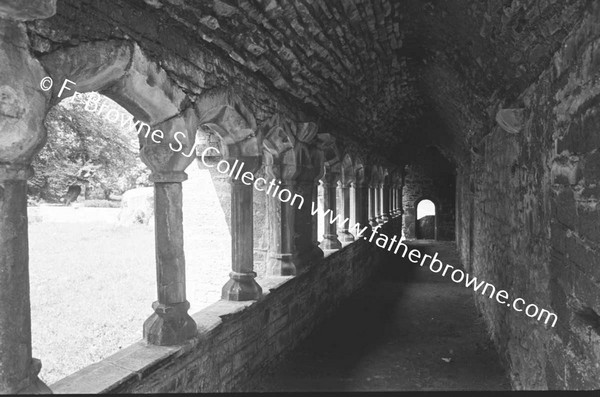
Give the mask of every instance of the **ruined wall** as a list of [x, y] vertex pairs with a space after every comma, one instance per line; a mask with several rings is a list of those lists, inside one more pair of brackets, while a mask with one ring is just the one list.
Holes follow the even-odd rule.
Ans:
[[436, 208], [437, 240], [455, 240], [455, 178], [452, 172], [452, 167], [448, 163], [436, 150], [427, 152], [421, 157], [422, 163], [407, 166], [402, 198], [404, 212], [403, 219], [404, 234], [408, 238], [416, 238], [416, 230], [417, 202], [423, 199], [428, 199], [434, 202]]
[[513, 386], [518, 389], [596, 389], [600, 387], [600, 221], [599, 191], [600, 175], [600, 117], [598, 111], [600, 84], [597, 78], [600, 67], [600, 3], [590, 2], [582, 24], [569, 33], [563, 44], [539, 79], [523, 92], [516, 103], [506, 104], [503, 108], [525, 108], [523, 127], [519, 134], [511, 134], [496, 126], [487, 131], [470, 163], [459, 169], [457, 192], [458, 215], [457, 238], [462, 259], [475, 275], [510, 293], [513, 299], [518, 297], [557, 313], [558, 320], [554, 328], [480, 295], [476, 295], [479, 308], [510, 372]]

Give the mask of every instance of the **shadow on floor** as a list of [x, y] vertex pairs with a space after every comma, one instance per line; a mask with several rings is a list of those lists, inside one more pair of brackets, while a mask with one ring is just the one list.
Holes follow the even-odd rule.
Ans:
[[[346, 301], [334, 315], [320, 326], [283, 361], [274, 366], [245, 389], [249, 391], [372, 391], [433, 390], [510, 390], [509, 381], [499, 363], [499, 359], [488, 338], [483, 324], [475, 309], [471, 290], [454, 283], [447, 277], [443, 277], [402, 259], [400, 255], [388, 255], [380, 275]], [[457, 266], [459, 261], [454, 242], [421, 241], [409, 244], [430, 255], [437, 251], [441, 261]]]

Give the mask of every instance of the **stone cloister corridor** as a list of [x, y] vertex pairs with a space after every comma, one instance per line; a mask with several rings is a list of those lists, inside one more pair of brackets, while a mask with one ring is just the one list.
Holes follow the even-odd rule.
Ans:
[[[583, 0], [0, 0], [0, 393], [118, 393], [418, 390], [596, 390], [600, 388], [600, 78], [600, 1]], [[45, 170], [32, 166], [44, 148], [55, 146], [50, 111], [68, 100], [95, 93], [114, 101], [131, 117], [124, 122], [137, 135], [135, 154], [148, 173], [154, 241], [143, 249], [155, 253], [155, 295], [146, 297], [147, 319], [139, 325], [140, 340], [55, 382], [45, 382], [39, 374], [46, 358], [33, 355], [31, 296], [38, 284], [31, 284], [31, 269], [39, 269], [39, 253], [32, 255], [31, 180]], [[205, 258], [185, 253], [192, 241], [208, 240], [207, 227], [189, 224], [202, 195], [210, 193], [232, 247], [221, 259], [231, 264], [220, 285], [221, 299], [197, 311], [190, 299], [189, 268]], [[212, 185], [185, 190], [188, 175], [197, 175], [199, 168]], [[426, 201], [430, 212], [422, 216], [416, 209]], [[66, 277], [71, 270], [65, 264], [55, 276]], [[184, 238], [184, 228], [198, 235], [199, 240]], [[67, 305], [47, 309], [69, 311]]]

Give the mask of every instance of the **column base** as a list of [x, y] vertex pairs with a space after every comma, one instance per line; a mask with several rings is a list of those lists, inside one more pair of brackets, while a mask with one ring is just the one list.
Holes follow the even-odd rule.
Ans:
[[377, 225], [383, 225], [385, 223], [382, 218], [383, 217], [379, 217], [376, 219]]
[[152, 345], [165, 346], [178, 345], [196, 336], [197, 332], [197, 326], [195, 322], [187, 312], [190, 306], [189, 301], [167, 305], [155, 301], [151, 307], [156, 311], [144, 322], [143, 329], [143, 336], [147, 343]]
[[321, 242], [320, 247], [322, 247], [323, 251], [333, 250], [337, 250], [342, 248], [342, 245], [338, 238], [336, 234], [324, 234], [324, 238]]
[[30, 368], [30, 373], [28, 378], [20, 383], [27, 383], [27, 386], [23, 386], [18, 389], [15, 394], [52, 394], [52, 390], [42, 381], [38, 377], [42, 365], [40, 360], [32, 357], [32, 362]]
[[376, 218], [372, 218], [370, 219], [369, 220], [369, 224], [371, 227], [375, 227], [379, 225], [379, 223], [378, 223]]
[[349, 243], [354, 241], [355, 239], [353, 235], [346, 229], [347, 230], [342, 230], [338, 235], [339, 240], [343, 243]]
[[262, 295], [262, 289], [259, 284], [255, 280], [256, 274], [255, 272], [241, 273], [231, 271], [230, 274], [230, 279], [224, 286], [222, 290], [222, 299], [232, 301], [239, 301], [258, 300]]
[[382, 222], [388, 222], [391, 218], [389, 214], [383, 214], [381, 217]]
[[297, 268], [298, 272], [302, 272], [305, 269], [313, 265], [319, 261], [324, 258], [324, 254], [323, 250], [313, 243], [312, 247], [308, 247], [306, 251], [302, 252], [302, 251], [297, 254], [296, 257]]
[[297, 274], [297, 267], [294, 260], [294, 256], [291, 254], [270, 254], [267, 261], [267, 274], [270, 276], [293, 276]]

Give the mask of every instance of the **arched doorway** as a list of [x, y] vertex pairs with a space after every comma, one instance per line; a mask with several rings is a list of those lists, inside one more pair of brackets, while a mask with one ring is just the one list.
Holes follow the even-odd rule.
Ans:
[[433, 201], [426, 199], [421, 199], [417, 204], [417, 213], [415, 229], [416, 239], [436, 239], [437, 233], [436, 207]]

